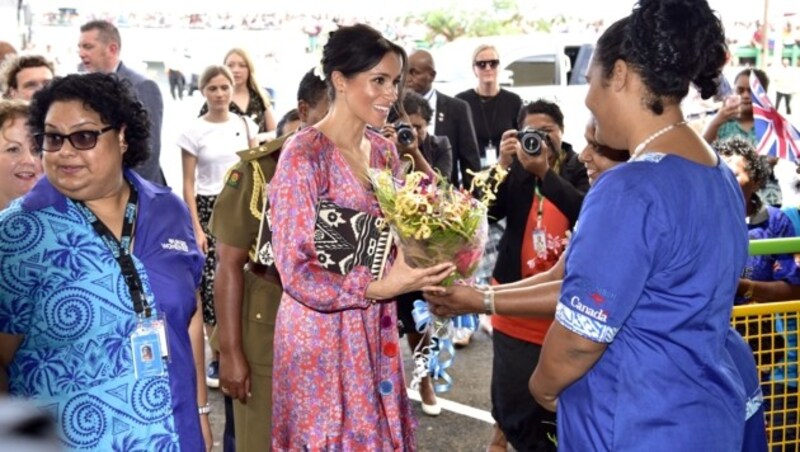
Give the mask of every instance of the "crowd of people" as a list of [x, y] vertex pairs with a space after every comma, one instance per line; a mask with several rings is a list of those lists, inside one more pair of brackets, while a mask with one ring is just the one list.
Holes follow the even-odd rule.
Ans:
[[[123, 27], [217, 29], [262, 30], [299, 30], [311, 36], [325, 36], [325, 31], [339, 26], [368, 22], [388, 38], [397, 41], [424, 39], [430, 31], [421, 14], [416, 16], [412, 14], [400, 21], [395, 17], [364, 17], [335, 14], [310, 14], [294, 12], [212, 12], [194, 11], [190, 13], [171, 13], [163, 11], [153, 11], [118, 13], [108, 12], [94, 12], [86, 14], [76, 10], [63, 9], [58, 11], [43, 11], [35, 14], [41, 25], [56, 26], [71, 25], [91, 20], [106, 20], [114, 22]], [[557, 33], [601, 33], [609, 24], [604, 19], [588, 18], [581, 14], [566, 16], [562, 14], [541, 14], [528, 12], [512, 19], [520, 23], [522, 29], [538, 27]], [[762, 21], [754, 17], [750, 20], [729, 20], [725, 22], [726, 39], [730, 46], [760, 46], [763, 33]], [[769, 25], [770, 33], [785, 46], [800, 45], [800, 23], [788, 16], [786, 21]]]
[[[81, 25], [78, 46], [83, 72], [56, 78], [52, 63], [38, 55], [11, 56], [4, 64], [4, 97], [0, 102], [0, 393], [27, 400], [54, 416], [59, 442], [69, 450], [211, 450], [208, 390], [218, 388], [225, 398], [224, 450], [417, 450], [416, 428], [403, 367], [400, 333], [406, 334], [411, 351], [433, 340], [414, 327], [414, 302], [425, 299], [434, 315], [481, 316], [492, 338], [491, 381], [486, 383], [496, 424], [485, 445], [489, 451], [612, 450], [674, 449], [767, 451], [769, 442], [798, 442], [797, 320], [780, 320], [769, 326], [784, 335], [789, 349], [766, 371], [752, 356], [760, 344], [747, 342], [729, 325], [733, 305], [800, 299], [800, 271], [792, 255], [747, 256], [748, 239], [800, 236], [799, 207], [784, 205], [771, 182], [773, 162], [757, 155], [750, 78], [769, 86], [767, 74], [751, 68], [737, 75], [732, 93], [702, 135], [688, 126], [680, 105], [692, 84], [704, 99], [717, 95], [729, 50], [721, 21], [704, 0], [640, 0], [633, 11], [603, 31], [588, 69], [586, 106], [592, 114], [582, 147], [564, 141], [564, 114], [557, 103], [543, 99], [527, 103], [498, 84], [503, 56], [491, 45], [479, 45], [470, 57], [476, 85], [453, 97], [435, 90], [436, 64], [429, 51], [408, 52], [380, 30], [360, 23], [339, 26], [323, 44], [321, 61], [298, 81], [296, 109], [277, 119], [268, 94], [258, 86], [252, 57], [237, 47], [199, 74], [198, 89], [206, 101], [177, 140], [183, 171], [181, 198], [166, 186], [160, 165], [163, 100], [157, 84], [122, 63], [122, 35], [112, 23], [96, 19]], [[479, 173], [500, 181], [488, 212], [492, 227], [477, 280], [443, 286], [456, 267], [452, 261], [419, 268], [408, 264], [401, 246], [389, 246], [381, 269], [364, 263], [374, 261], [382, 215], [368, 171], [388, 168], [396, 179], [404, 176], [406, 160], [423, 173], [482, 195], [470, 182]], [[429, 374], [419, 385], [422, 413], [435, 418], [442, 410]], [[459, 346], [468, 346], [472, 328], [453, 332]], [[762, 382], [779, 398], [765, 402]]]
[[64, 10], [37, 13], [37, 22], [42, 26], [69, 26], [92, 20], [110, 21], [122, 27], [153, 28], [178, 28], [199, 29], [240, 30], [294, 31], [306, 34], [309, 39], [309, 52], [317, 51], [314, 42], [336, 28], [357, 23], [368, 22], [386, 36], [395, 41], [411, 41], [424, 39], [429, 31], [421, 17], [399, 20], [395, 17], [382, 17], [348, 16], [337, 14], [271, 13], [230, 13], [197, 12], [182, 14], [159, 12], [141, 13], [131, 12], [127, 13], [95, 12], [84, 14]]
[[[105, 20], [112, 21], [124, 27], [213, 29], [268, 30], [300, 30], [307, 34], [314, 35], [333, 26], [341, 26], [367, 22], [393, 40], [401, 40], [409, 34], [423, 33], [415, 37], [422, 39], [429, 30], [424, 20], [424, 11], [417, 14], [409, 14], [399, 18], [393, 15], [346, 15], [338, 13], [266, 12], [208, 12], [197, 10], [190, 12], [172, 13], [164, 11], [126, 12], [95, 12], [85, 13], [63, 9], [58, 11], [45, 11], [37, 12], [36, 19], [41, 25], [54, 26], [72, 25], [89, 20]], [[598, 32], [603, 26], [603, 20], [587, 20], [581, 17], [566, 17], [559, 15], [542, 20], [541, 16], [520, 14], [512, 19], [521, 25], [530, 27], [546, 25], [545, 27], [555, 32], [578, 32], [589, 31]]]

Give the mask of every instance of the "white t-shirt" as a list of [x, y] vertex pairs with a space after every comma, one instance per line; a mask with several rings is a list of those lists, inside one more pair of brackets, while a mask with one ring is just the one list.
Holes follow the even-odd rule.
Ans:
[[197, 195], [211, 196], [218, 195], [223, 187], [224, 177], [228, 169], [240, 160], [236, 153], [249, 147], [249, 140], [255, 137], [259, 127], [249, 118], [244, 117], [248, 124], [247, 129], [242, 117], [231, 113], [227, 122], [219, 123], [213, 123], [201, 118], [196, 118], [187, 130], [180, 135], [177, 141], [178, 146], [182, 149], [197, 157], [196, 178], [196, 191]]

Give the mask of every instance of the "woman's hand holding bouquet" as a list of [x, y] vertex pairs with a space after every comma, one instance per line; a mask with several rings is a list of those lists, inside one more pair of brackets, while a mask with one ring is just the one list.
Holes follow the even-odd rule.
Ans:
[[[440, 175], [433, 176], [417, 171], [410, 172], [402, 179], [395, 178], [389, 169], [372, 171], [370, 175], [375, 193], [384, 217], [391, 229], [401, 257], [410, 267], [429, 268], [442, 262], [452, 262], [455, 270], [438, 285], [450, 286], [457, 280], [469, 280], [474, 274], [483, 255], [488, 233], [487, 205], [494, 200], [497, 189], [507, 172], [498, 166], [475, 175], [471, 192], [480, 191], [480, 198], [476, 198], [468, 191], [456, 188]], [[450, 339], [452, 335], [452, 321], [448, 318], [431, 316], [426, 302], [415, 303], [414, 316], [421, 333], [428, 332], [434, 339], [431, 345], [415, 351], [415, 371], [411, 386], [415, 387], [419, 380], [430, 373], [436, 379], [445, 380], [444, 384], [435, 385], [437, 392], [448, 389], [451, 380], [444, 370], [451, 364], [454, 351]], [[444, 360], [439, 356], [443, 352], [450, 355], [449, 359]], [[433, 284], [416, 284], [416, 290]]]
[[447, 262], [440, 263], [424, 268], [414, 268], [409, 266], [403, 254], [402, 248], [398, 248], [398, 253], [393, 265], [385, 276], [379, 280], [372, 283], [368, 286], [366, 295], [368, 299], [379, 300], [391, 299], [401, 294], [420, 290], [428, 285], [440, 283], [451, 275], [456, 268], [454, 264]]

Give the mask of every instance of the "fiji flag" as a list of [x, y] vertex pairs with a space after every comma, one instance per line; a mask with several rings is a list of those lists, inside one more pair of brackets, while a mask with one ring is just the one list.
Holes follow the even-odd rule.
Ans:
[[778, 113], [771, 103], [757, 77], [751, 73], [750, 82], [754, 120], [754, 127], [757, 143], [756, 149], [758, 154], [776, 157], [794, 162], [800, 161], [800, 132]]

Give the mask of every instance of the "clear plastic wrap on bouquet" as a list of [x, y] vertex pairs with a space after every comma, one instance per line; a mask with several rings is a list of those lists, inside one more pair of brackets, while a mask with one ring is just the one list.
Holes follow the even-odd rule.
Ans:
[[473, 214], [477, 217], [477, 225], [471, 238], [456, 234], [449, 234], [444, 231], [440, 234], [435, 233], [424, 239], [406, 235], [401, 232], [394, 226], [390, 226], [396, 243], [403, 251], [407, 264], [413, 267], [427, 267], [444, 262], [453, 262], [456, 266], [455, 273], [442, 282], [443, 286], [451, 285], [458, 280], [468, 280], [472, 278], [483, 256], [488, 236], [488, 222], [485, 208], [478, 203]]
[[486, 205], [464, 190], [455, 188], [440, 176], [432, 177], [420, 172], [411, 172], [402, 180], [395, 179], [388, 170], [376, 170], [371, 173], [374, 188], [383, 214], [393, 233], [395, 241], [403, 251], [408, 264], [415, 267], [426, 267], [451, 260], [456, 266], [456, 272], [448, 283], [461, 279], [468, 279], [473, 275], [482, 256], [487, 239], [488, 229]]
[[[481, 189], [484, 194], [482, 199], [475, 199], [470, 192], [455, 188], [442, 175], [432, 176], [419, 172], [411, 172], [402, 179], [395, 179], [389, 169], [372, 171], [370, 175], [381, 210], [392, 231], [396, 244], [403, 252], [406, 262], [413, 267], [427, 267], [444, 262], [453, 262], [457, 270], [440, 284], [450, 285], [459, 280], [471, 280], [482, 258], [488, 237], [487, 205], [505, 173], [502, 169], [483, 174]], [[418, 300], [414, 305], [413, 314], [417, 330], [431, 336], [431, 344], [414, 351], [414, 369], [411, 387], [417, 389], [422, 378], [431, 375], [436, 392], [447, 391], [452, 384], [452, 379], [447, 373], [447, 369], [452, 365], [455, 353], [452, 343], [453, 331], [453, 319], [438, 317], [429, 312], [426, 301]]]

